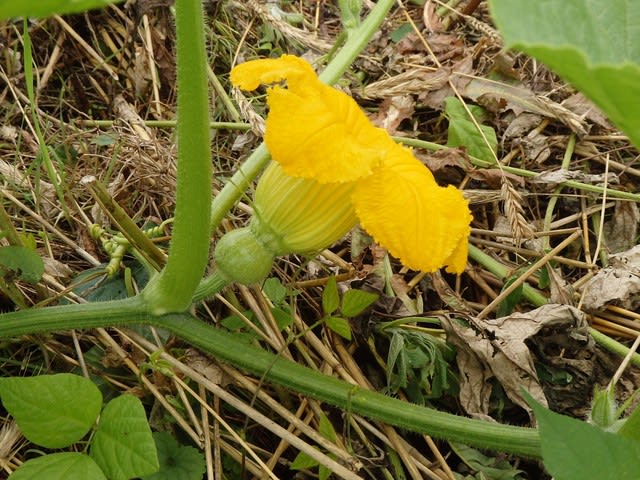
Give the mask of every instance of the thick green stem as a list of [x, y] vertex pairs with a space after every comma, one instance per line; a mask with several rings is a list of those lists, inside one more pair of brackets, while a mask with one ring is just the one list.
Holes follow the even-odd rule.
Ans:
[[44, 333], [69, 328], [70, 324], [78, 328], [91, 328], [124, 325], [135, 323], [152, 325], [169, 330], [190, 344], [199, 348], [217, 358], [273, 382], [343, 409], [347, 412], [383, 421], [395, 426], [449, 440], [462, 442], [472, 446], [497, 450], [530, 457], [540, 457], [539, 437], [537, 430], [465, 418], [413, 404], [363, 389], [333, 377], [328, 376], [238, 340], [237, 336], [213, 327], [186, 314], [173, 314], [159, 317], [148, 313], [138, 297], [126, 300], [28, 310], [4, 315], [0, 324], [0, 338], [26, 334]]
[[210, 215], [211, 181], [210, 140], [208, 110], [208, 97], [203, 17], [200, 0], [176, 0], [176, 34], [178, 101], [177, 119], [178, 151], [176, 198], [176, 209], [168, 260], [160, 275], [151, 280], [141, 295], [156, 314], [183, 311], [190, 305], [193, 294], [204, 273], [208, 261], [210, 237], [209, 222]]

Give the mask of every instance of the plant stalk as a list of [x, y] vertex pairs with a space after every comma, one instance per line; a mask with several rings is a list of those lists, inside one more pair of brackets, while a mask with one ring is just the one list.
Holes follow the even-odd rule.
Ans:
[[212, 191], [211, 184], [211, 165], [209, 119], [208, 111], [209, 105], [206, 68], [207, 62], [205, 43], [202, 5], [200, 0], [176, 0], [176, 40], [178, 98], [177, 119], [178, 153], [176, 195], [176, 207], [168, 259], [165, 267], [158, 276], [153, 278], [141, 294], [154, 313], [158, 314], [183, 311], [190, 305], [193, 294], [203, 276], [208, 261], [210, 236], [209, 223]]
[[272, 382], [343, 409], [348, 413], [361, 415], [416, 432], [428, 434], [437, 438], [462, 442], [472, 446], [507, 452], [528, 457], [540, 457], [540, 440], [536, 429], [505, 425], [462, 417], [386, 396], [326, 375], [241, 341], [233, 334], [216, 328], [187, 314], [172, 314], [161, 316], [149, 314], [144, 303], [137, 297], [124, 300], [72, 305], [27, 310], [3, 315], [0, 325], [0, 338], [13, 337], [24, 334], [35, 334], [67, 329], [72, 325], [76, 328], [91, 328], [141, 324], [151, 325], [169, 330], [190, 344], [219, 359]]

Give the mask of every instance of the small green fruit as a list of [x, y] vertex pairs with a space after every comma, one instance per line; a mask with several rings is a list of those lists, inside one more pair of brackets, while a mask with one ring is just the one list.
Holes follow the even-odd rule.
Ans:
[[262, 281], [270, 273], [274, 259], [274, 254], [269, 251], [262, 242], [257, 239], [249, 227], [245, 227], [231, 231], [223, 236], [218, 242], [215, 249], [214, 256], [217, 268], [224, 278], [231, 282], [238, 283], [246, 285]]

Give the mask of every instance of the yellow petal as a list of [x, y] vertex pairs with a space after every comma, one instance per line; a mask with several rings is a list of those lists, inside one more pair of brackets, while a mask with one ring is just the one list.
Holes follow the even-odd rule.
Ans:
[[446, 271], [450, 273], [459, 274], [464, 272], [466, 266], [468, 254], [468, 237], [470, 233], [470, 226], [467, 232], [462, 235], [458, 244], [449, 258], [444, 263], [446, 266]]
[[381, 162], [384, 151], [394, 145], [393, 141], [384, 130], [373, 126], [354, 100], [346, 94], [320, 82], [309, 63], [295, 56], [285, 55], [277, 59], [268, 59], [249, 61], [234, 68], [231, 73], [231, 81], [241, 88], [253, 90], [261, 83], [270, 83], [286, 80], [287, 88], [275, 86], [268, 90], [268, 104], [270, 109], [266, 122], [265, 142], [273, 158], [282, 166], [286, 173], [292, 176], [313, 179], [321, 183], [350, 182], [370, 174]]
[[361, 225], [379, 243], [386, 248], [406, 266], [413, 269], [432, 272], [446, 265], [448, 271], [459, 273], [463, 271], [466, 261], [466, 245], [471, 217], [467, 202], [460, 191], [452, 186], [442, 187], [438, 186], [429, 170], [416, 159], [407, 148], [396, 146], [388, 155], [383, 165], [369, 177], [358, 181], [352, 200]]
[[230, 76], [231, 81], [233, 85], [244, 90], [253, 91], [261, 84], [270, 84], [284, 80], [288, 81], [290, 85], [298, 86], [303, 85], [306, 80], [317, 81], [315, 72], [309, 63], [298, 57], [291, 55], [284, 55], [276, 59], [261, 59], [248, 61], [237, 66], [232, 69]]
[[314, 179], [320, 183], [349, 182], [371, 174], [374, 168], [380, 164], [385, 150], [393, 146], [393, 142], [384, 130], [374, 127], [353, 99], [345, 94], [318, 82], [315, 88], [316, 92], [309, 96], [303, 95], [291, 88], [287, 90], [279, 87], [273, 87], [269, 93], [268, 102], [270, 109], [266, 122], [265, 142], [272, 156], [289, 175]]

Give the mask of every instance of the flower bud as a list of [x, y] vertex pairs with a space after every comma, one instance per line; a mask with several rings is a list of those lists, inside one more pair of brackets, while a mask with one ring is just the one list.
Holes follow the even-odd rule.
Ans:
[[353, 183], [344, 183], [322, 184], [314, 180], [288, 176], [279, 164], [272, 162], [264, 173], [258, 184], [255, 195], [254, 214], [251, 226], [256, 236], [271, 248], [276, 256], [294, 253], [306, 254], [318, 252], [336, 242], [355, 226], [357, 219], [350, 198], [354, 188]]

